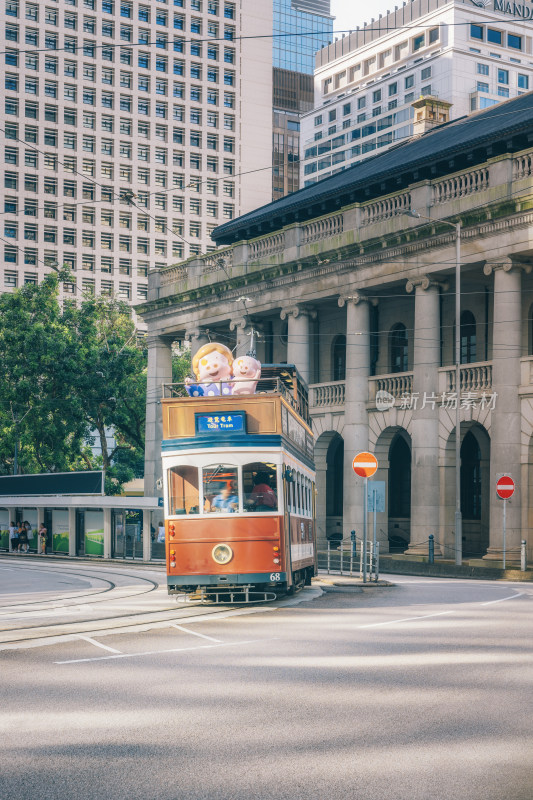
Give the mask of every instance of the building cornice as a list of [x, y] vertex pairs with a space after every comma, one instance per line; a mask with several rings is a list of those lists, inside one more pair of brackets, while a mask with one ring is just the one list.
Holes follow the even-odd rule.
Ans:
[[[171, 295], [137, 306], [136, 311], [148, 320], [153, 311], [160, 317], [160, 312], [167, 308], [170, 316], [174, 316], [177, 304], [183, 312], [212, 307], [213, 295], [224, 296], [225, 305], [238, 301], [244, 286], [249, 294], [263, 294], [267, 291], [283, 289], [303, 280], [307, 283], [360, 270], [388, 261], [405, 259], [432, 250], [452, 246], [455, 241], [455, 233], [442, 225], [443, 232], [424, 235], [424, 231], [434, 231], [440, 224], [436, 221], [426, 225], [392, 234], [384, 242], [382, 237], [355, 244], [345, 248], [339, 260], [337, 248], [321, 253], [321, 263], [317, 264], [315, 257], [306, 261], [301, 259], [266, 268], [259, 269], [233, 277], [226, 281], [206, 285]], [[504, 232], [533, 226], [533, 198], [512, 201], [513, 207], [527, 203], [532, 204], [532, 210], [520, 211], [510, 216], [498, 219], [498, 209], [509, 211], [509, 201], [483, 208], [483, 220], [475, 223], [471, 217], [480, 217], [480, 211], [466, 212], [461, 216], [462, 230], [462, 239], [464, 243], [485, 237], [500, 235]], [[348, 250], [356, 251], [360, 254], [349, 257]], [[397, 244], [397, 239], [406, 237], [405, 243]]]

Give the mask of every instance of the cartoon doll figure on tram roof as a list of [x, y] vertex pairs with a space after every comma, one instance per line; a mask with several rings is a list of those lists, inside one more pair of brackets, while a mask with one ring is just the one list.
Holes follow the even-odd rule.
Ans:
[[258, 381], [261, 375], [261, 364], [256, 358], [249, 355], [237, 357], [233, 363], [233, 377], [234, 379], [232, 395], [246, 395], [255, 393]]
[[230, 349], [222, 344], [213, 342], [203, 345], [192, 358], [192, 368], [197, 380], [197, 384], [190, 378], [185, 378], [185, 387], [188, 394], [192, 397], [230, 395], [232, 391], [231, 384], [226, 382], [231, 380], [232, 374], [233, 357]]

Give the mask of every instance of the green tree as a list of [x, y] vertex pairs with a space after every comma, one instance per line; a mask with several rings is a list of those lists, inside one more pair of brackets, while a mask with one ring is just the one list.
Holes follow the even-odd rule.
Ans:
[[65, 320], [58, 301], [59, 276], [51, 273], [38, 285], [26, 285], [12, 293], [0, 295], [0, 362], [2, 366], [2, 378], [0, 385], [0, 473], [9, 474], [14, 470], [15, 448], [18, 452], [18, 468], [25, 473], [68, 470], [72, 461], [80, 451], [88, 431], [87, 424], [75, 385], [79, 366], [77, 359], [77, 341]]
[[[101, 297], [86, 297], [79, 306], [73, 304], [64, 310], [76, 338], [80, 361], [85, 367], [78, 377], [76, 391], [88, 425], [101, 450], [101, 456], [97, 458], [86, 449], [83, 455], [89, 467], [102, 467], [106, 472], [106, 493], [115, 493], [120, 490], [123, 483], [139, 474], [143, 460], [146, 389], [146, 348], [138, 337], [129, 306], [113, 298]], [[110, 448], [108, 444], [111, 438], [115, 444]]]
[[[104, 469], [106, 473], [106, 494], [116, 494], [128, 480], [143, 475], [147, 353], [143, 339], [137, 333], [129, 305], [114, 298], [87, 296], [79, 303], [71, 301], [59, 302], [59, 285], [62, 280], [72, 281], [72, 274], [63, 269], [49, 275], [38, 285], [28, 285], [10, 294], [0, 295], [0, 356], [4, 377], [0, 385], [0, 475], [14, 472], [14, 455], [17, 448], [19, 471], [24, 473], [78, 469]], [[173, 352], [173, 380], [179, 382], [190, 372], [190, 352], [176, 348]], [[102, 455], [95, 455], [96, 443]]]

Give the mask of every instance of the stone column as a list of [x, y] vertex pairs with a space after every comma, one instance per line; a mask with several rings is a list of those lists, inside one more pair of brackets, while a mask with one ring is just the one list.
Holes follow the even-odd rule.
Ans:
[[248, 319], [244, 317], [233, 319], [230, 322], [230, 331], [236, 330], [236, 347], [234, 351], [234, 357], [246, 355], [251, 346], [251, 338], [252, 328]]
[[495, 263], [487, 263], [484, 268], [485, 275], [494, 274], [493, 344], [492, 353], [492, 400], [490, 470], [490, 539], [486, 559], [500, 561], [502, 557], [503, 539], [503, 501], [496, 496], [495, 485], [498, 477], [507, 473], [514, 479], [516, 488], [512, 498], [506, 502], [506, 541], [507, 561], [519, 561], [519, 554], [521, 535], [521, 492], [520, 479], [521, 421], [520, 398], [518, 392], [520, 384], [521, 328], [521, 266], [507, 258]]
[[112, 528], [111, 521], [112, 509], [107, 507], [103, 509], [104, 525], [104, 540], [103, 544], [104, 548], [104, 552], [103, 554], [104, 558], [112, 558]]
[[171, 339], [150, 335], [147, 337], [148, 357], [147, 382], [146, 423], [144, 496], [162, 496], [162, 489], [157, 487], [157, 481], [162, 475], [161, 451], [162, 431], [162, 410], [161, 406], [162, 384], [172, 382], [172, 370]]
[[406, 289], [408, 293], [415, 291], [413, 377], [413, 413], [411, 427], [411, 527], [409, 554], [428, 554], [428, 538], [431, 533], [435, 541], [435, 554], [443, 554], [438, 542], [440, 501], [439, 465], [438, 369], [440, 365], [440, 316], [439, 285], [425, 276], [420, 279], [407, 282]]
[[294, 364], [297, 368], [303, 380], [308, 384], [310, 379], [310, 319], [316, 318], [316, 312], [311, 309], [300, 306], [292, 306], [281, 310], [281, 320], [288, 319], [287, 364]]
[[198, 327], [187, 329], [185, 336], [185, 340], [190, 342], [191, 360], [200, 347], [209, 342], [208, 332]]
[[151, 535], [152, 515], [152, 511], [148, 509], [143, 509], [143, 561], [151, 561]]
[[69, 515], [69, 556], [77, 556], [76, 545], [76, 507], [68, 507]]
[[357, 454], [368, 450], [368, 385], [370, 374], [370, 308], [368, 299], [360, 293], [338, 298], [339, 307], [346, 307], [346, 362], [345, 385], [344, 424], [343, 434], [344, 442], [343, 532], [343, 537], [349, 537], [351, 530], [355, 529], [358, 537], [363, 536], [364, 479], [356, 476], [352, 467], [353, 459]]

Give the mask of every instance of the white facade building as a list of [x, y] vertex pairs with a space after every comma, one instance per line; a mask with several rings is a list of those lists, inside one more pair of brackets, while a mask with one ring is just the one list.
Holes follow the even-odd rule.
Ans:
[[147, 273], [211, 248], [210, 233], [215, 226], [271, 200], [272, 125], [272, 44], [270, 38], [252, 38], [272, 29], [272, 4], [219, 0], [162, 0], [144, 3], [131, 0], [53, 0], [48, 4], [27, 0], [6, 0], [2, 7], [1, 87], [5, 88], [0, 129], [3, 197], [2, 208], [0, 291], [8, 291], [25, 283], [36, 283], [57, 263], [71, 266], [77, 280], [64, 288], [72, 295], [84, 291], [116, 295], [134, 304], [147, 298]]
[[474, 0], [414, 0], [317, 52], [315, 76], [315, 109], [301, 118], [301, 185], [308, 185], [380, 152], [412, 135], [414, 111], [411, 104], [422, 95], [429, 95], [451, 103], [450, 118], [455, 119], [528, 91], [533, 85], [532, 5], [491, 0], [487, 6]]

